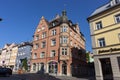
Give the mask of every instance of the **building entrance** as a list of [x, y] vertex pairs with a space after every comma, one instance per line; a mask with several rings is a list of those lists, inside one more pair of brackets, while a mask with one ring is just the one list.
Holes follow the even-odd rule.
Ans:
[[62, 65], [62, 74], [67, 75], [67, 65], [68, 64], [64, 63]]
[[102, 69], [103, 79], [106, 80], [113, 80], [113, 76], [112, 69], [111, 65], [110, 58], [103, 58], [105, 59], [100, 59]]
[[57, 67], [57, 62], [51, 61], [53, 62], [49, 62], [49, 73], [57, 74], [57, 69], [58, 65]]

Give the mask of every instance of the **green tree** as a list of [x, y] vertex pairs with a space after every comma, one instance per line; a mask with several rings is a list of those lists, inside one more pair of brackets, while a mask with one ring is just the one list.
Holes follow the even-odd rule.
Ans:
[[27, 59], [28, 58], [24, 58], [22, 62], [22, 68], [23, 68], [27, 71], [28, 70]]
[[87, 62], [90, 62], [90, 59], [89, 52], [86, 53], [86, 58]]

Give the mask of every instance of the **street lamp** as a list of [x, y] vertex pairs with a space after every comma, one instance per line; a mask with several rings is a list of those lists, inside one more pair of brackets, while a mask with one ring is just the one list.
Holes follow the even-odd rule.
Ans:
[[2, 21], [2, 18], [0, 18], [0, 21]]

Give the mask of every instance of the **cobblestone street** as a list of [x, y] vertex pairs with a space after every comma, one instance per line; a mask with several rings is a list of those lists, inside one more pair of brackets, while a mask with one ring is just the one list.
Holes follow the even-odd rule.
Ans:
[[78, 78], [74, 77], [60, 76], [55, 76], [57, 77], [43, 74], [36, 74], [30, 73], [32, 74], [13, 74], [12, 76], [8, 77], [0, 77], [0, 80], [95, 80], [91, 78], [92, 79], [88, 78], [90, 79], [84, 78]]

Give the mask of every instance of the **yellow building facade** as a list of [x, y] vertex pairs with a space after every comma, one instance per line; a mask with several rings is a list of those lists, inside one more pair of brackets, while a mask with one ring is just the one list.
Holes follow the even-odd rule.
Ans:
[[16, 60], [18, 52], [18, 45], [17, 45], [13, 47], [12, 50], [12, 51], [9, 64], [11, 69], [14, 71], [16, 71], [15, 68], [16, 64]]
[[92, 47], [94, 55], [94, 59], [96, 75], [96, 80], [106, 80], [104, 79], [113, 80], [120, 80], [120, 0], [110, 0], [110, 2], [99, 8], [94, 11], [90, 17], [88, 17], [88, 21], [90, 25], [91, 36], [92, 42]]

